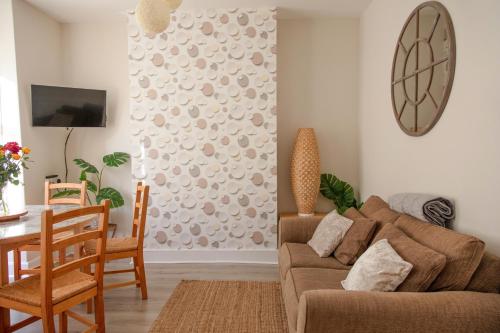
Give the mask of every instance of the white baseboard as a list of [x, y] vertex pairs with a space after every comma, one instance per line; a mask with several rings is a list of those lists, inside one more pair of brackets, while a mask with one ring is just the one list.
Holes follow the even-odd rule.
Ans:
[[146, 263], [245, 263], [268, 264], [277, 264], [277, 249], [253, 250], [227, 250], [223, 249], [219, 250], [176, 250], [154, 249], [144, 249], [144, 259]]
[[[277, 249], [253, 250], [227, 250], [223, 249], [219, 250], [176, 250], [154, 249], [144, 249], [144, 259], [146, 263], [236, 263], [259, 264], [277, 264]], [[29, 260], [23, 255], [22, 262], [22, 268], [35, 267], [40, 266], [40, 260], [39, 255]], [[13, 264], [12, 259], [9, 255], [9, 272], [13, 277]]]

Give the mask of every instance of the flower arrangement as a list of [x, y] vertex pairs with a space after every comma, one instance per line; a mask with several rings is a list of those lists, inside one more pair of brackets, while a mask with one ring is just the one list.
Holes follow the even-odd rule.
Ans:
[[27, 168], [26, 164], [29, 159], [29, 155], [31, 151], [28, 147], [22, 147], [16, 142], [8, 142], [3, 145], [0, 145], [0, 207], [3, 211], [4, 215], [6, 215], [8, 211], [4, 196], [4, 190], [8, 183], [11, 183], [18, 186], [20, 182], [18, 179], [23, 168]]

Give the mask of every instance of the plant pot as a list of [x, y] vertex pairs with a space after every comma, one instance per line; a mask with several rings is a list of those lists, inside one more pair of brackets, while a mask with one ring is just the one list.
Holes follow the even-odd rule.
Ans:
[[318, 194], [320, 186], [320, 160], [317, 142], [313, 128], [300, 128], [298, 131], [292, 156], [291, 163], [291, 180], [292, 190], [298, 210], [299, 216], [310, 216], [314, 214]]

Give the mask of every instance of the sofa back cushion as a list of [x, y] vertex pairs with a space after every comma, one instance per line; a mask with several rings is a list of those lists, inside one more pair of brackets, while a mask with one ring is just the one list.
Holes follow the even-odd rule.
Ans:
[[401, 215], [401, 213], [395, 211], [387, 207], [381, 209], [374, 213], [370, 215], [370, 218], [373, 219], [377, 221], [377, 225], [374, 234], [375, 237], [385, 224], [391, 224], [395, 222]]
[[399, 285], [397, 291], [422, 292], [427, 290], [431, 284], [438, 276], [444, 268], [446, 263], [446, 257], [443, 255], [417, 242], [409, 237], [401, 230], [392, 224], [389, 223], [385, 225], [374, 239], [373, 244], [382, 239], [387, 239], [396, 252], [406, 261], [413, 265], [412, 270], [403, 283]]
[[466, 290], [481, 292], [494, 293], [500, 293], [500, 258], [490, 253], [486, 252], [483, 257], [469, 284], [466, 288]]
[[379, 210], [383, 208], [389, 208], [389, 204], [379, 197], [374, 195], [371, 195], [362, 206], [360, 209], [360, 211], [364, 216], [369, 217], [373, 214]]
[[380, 221], [384, 223], [394, 223], [401, 215], [402, 214], [398, 212], [389, 208], [383, 208], [370, 215], [369, 218], [374, 219], [378, 221]]
[[356, 218], [365, 218], [365, 217], [360, 211], [353, 207], [347, 209], [342, 215], [347, 218], [352, 220]]
[[431, 285], [429, 289], [431, 291], [450, 290], [461, 291], [465, 289], [478, 266], [483, 256], [485, 247], [484, 242], [474, 237], [460, 233], [421, 221], [413, 217], [406, 215], [401, 215], [394, 224], [410, 237], [419, 243], [446, 256], [446, 263], [445, 267], [441, 273]]
[[373, 236], [376, 225], [376, 221], [366, 218], [353, 218], [353, 223], [342, 240], [340, 244], [336, 249], [333, 256], [340, 262], [345, 265], [353, 265], [356, 260], [365, 252]]

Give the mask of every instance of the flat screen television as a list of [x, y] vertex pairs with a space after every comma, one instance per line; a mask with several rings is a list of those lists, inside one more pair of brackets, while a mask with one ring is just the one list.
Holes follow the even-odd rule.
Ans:
[[38, 85], [31, 85], [32, 115], [32, 125], [46, 127], [106, 127], [106, 91], [100, 90], [61, 87]]

